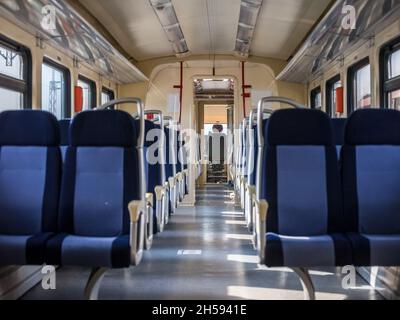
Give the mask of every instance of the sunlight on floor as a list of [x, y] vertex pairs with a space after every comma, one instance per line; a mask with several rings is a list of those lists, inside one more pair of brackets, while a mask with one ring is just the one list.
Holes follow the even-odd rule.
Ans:
[[226, 233], [225, 238], [229, 239], [238, 240], [242, 240], [251, 241], [253, 240], [253, 236], [252, 235], [240, 234], [227, 234]]
[[244, 216], [243, 212], [231, 211], [222, 211], [221, 214], [224, 215], [231, 215], [240, 216]]
[[259, 261], [259, 257], [258, 256], [248, 255], [241, 255], [229, 254], [227, 255], [227, 259], [228, 261], [244, 263], [254, 264], [258, 265]]
[[[302, 290], [293, 290], [270, 288], [253, 287], [239, 286], [227, 286], [227, 292], [228, 296], [242, 299], [253, 300], [303, 300], [303, 294]], [[343, 294], [331, 293], [317, 293], [317, 299], [322, 300], [343, 300], [347, 298], [347, 295]]]
[[240, 225], [245, 226], [248, 224], [244, 221], [240, 220], [226, 220], [225, 223], [229, 225]]

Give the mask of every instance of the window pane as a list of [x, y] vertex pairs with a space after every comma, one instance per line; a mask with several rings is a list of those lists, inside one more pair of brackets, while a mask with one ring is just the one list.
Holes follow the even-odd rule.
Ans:
[[389, 93], [389, 108], [393, 109], [400, 110], [400, 89]]
[[23, 100], [24, 96], [22, 93], [10, 90], [3, 88], [0, 87], [0, 102], [1, 100], [0, 108], [0, 112], [7, 110], [22, 109], [23, 107]]
[[389, 62], [389, 79], [391, 79], [400, 76], [400, 50], [398, 50], [390, 55]]
[[110, 101], [111, 101], [110, 95], [108, 93], [102, 92], [101, 97], [101, 103], [102, 105]]
[[0, 73], [7, 76], [21, 80], [24, 80], [24, 69], [23, 58], [20, 53], [18, 53], [12, 50], [0, 45]]
[[331, 99], [330, 103], [331, 111], [331, 115], [334, 116], [336, 115], [336, 106], [337, 98], [336, 91], [340, 86], [341, 88], [341, 81], [338, 81], [334, 83], [331, 88], [331, 93], [330, 95]]
[[83, 90], [83, 110], [89, 110], [93, 107], [91, 105], [92, 99], [92, 92], [90, 83], [86, 82], [87, 81], [78, 80], [78, 86], [82, 88]]
[[370, 64], [356, 71], [355, 78], [355, 109], [366, 108], [371, 107], [371, 79]]
[[322, 109], [322, 96], [321, 92], [317, 92], [319, 93], [315, 94], [314, 101], [314, 105], [315, 109]]
[[43, 63], [42, 68], [42, 109], [48, 111], [52, 113], [59, 119], [63, 118], [63, 113], [65, 109], [65, 76], [63, 72], [53, 67]]

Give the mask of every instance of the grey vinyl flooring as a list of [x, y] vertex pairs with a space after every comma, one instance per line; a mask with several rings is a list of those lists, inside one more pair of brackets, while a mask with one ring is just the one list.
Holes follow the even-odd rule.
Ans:
[[[302, 289], [297, 276], [288, 269], [269, 269], [259, 266], [256, 253], [252, 247], [250, 235], [245, 225], [243, 216], [232, 200], [232, 191], [224, 186], [212, 185], [197, 191], [197, 204], [195, 208], [180, 207], [163, 233], [156, 236], [151, 250], [146, 252], [140, 265], [128, 270], [112, 270], [108, 271], [101, 285], [99, 298], [109, 300], [189, 300], [193, 299], [220, 300], [252, 299], [257, 300], [284, 300], [303, 299]], [[358, 300], [381, 299], [380, 295], [359, 277], [355, 288], [344, 290], [341, 285], [342, 280], [341, 275], [336, 273], [336, 269], [326, 269], [322, 270], [312, 270], [312, 276], [317, 292], [317, 300]], [[23, 298], [28, 300], [47, 299], [82, 299], [84, 289], [90, 270], [78, 268], [62, 268], [57, 271], [57, 289], [53, 291], [44, 291], [40, 284], [27, 293]]]

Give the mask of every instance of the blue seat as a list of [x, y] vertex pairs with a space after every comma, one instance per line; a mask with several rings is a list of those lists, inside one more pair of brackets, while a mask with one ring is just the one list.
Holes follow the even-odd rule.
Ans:
[[347, 119], [337, 118], [331, 120], [333, 132], [334, 145], [336, 146], [338, 157], [340, 157], [341, 149], [344, 144], [345, 127]]
[[[327, 115], [320, 111], [314, 110], [301, 110], [281, 110], [276, 112], [271, 116], [267, 129], [267, 142], [266, 159], [264, 163], [263, 176], [265, 183], [265, 193], [261, 195], [261, 199], [266, 199], [269, 205], [267, 220], [265, 255], [265, 264], [269, 267], [295, 267], [344, 266], [352, 263], [350, 244], [342, 234], [343, 228], [343, 217], [342, 202], [337, 155], [333, 141], [330, 120]], [[312, 253], [318, 251], [318, 255]]]
[[186, 147], [186, 141], [182, 141], [182, 154], [183, 170], [185, 177], [184, 191], [184, 195], [188, 195], [189, 193], [189, 182], [190, 184], [189, 178], [190, 180], [189, 173], [189, 166], [188, 168], [189, 158], [188, 151]]
[[257, 130], [258, 126], [255, 122], [257, 114], [257, 109], [253, 109], [250, 113], [248, 130], [247, 135], [247, 146], [246, 175], [247, 179], [245, 189], [245, 212], [246, 222], [249, 230], [253, 232], [254, 238], [254, 243], [256, 246], [256, 236], [255, 219], [254, 200], [256, 200], [256, 177], [258, 157], [258, 134]]
[[49, 113], [40, 111], [7, 111], [0, 114], [0, 265], [42, 265], [45, 261], [45, 242], [52, 237], [57, 230], [57, 223], [61, 168], [61, 157], [59, 147], [60, 140], [59, 133], [59, 126], [56, 118]]
[[168, 124], [170, 125], [164, 128], [165, 133], [166, 145], [165, 151], [166, 155], [165, 157], [166, 161], [165, 170], [167, 179], [169, 183], [169, 196], [170, 206], [169, 204], [170, 214], [172, 214], [175, 212], [177, 205], [177, 186], [178, 188], [176, 179], [177, 173], [177, 138], [176, 131], [173, 127], [172, 123]]
[[64, 119], [59, 121], [60, 133], [60, 145], [63, 162], [65, 161], [65, 157], [67, 148], [69, 145], [69, 129], [71, 121], [70, 119]]
[[[250, 147], [249, 152], [252, 155], [248, 158], [252, 161], [248, 164], [249, 169], [248, 174], [248, 183], [255, 186], [256, 184], [257, 170], [258, 148], [258, 140], [257, 129], [257, 125], [253, 125], [251, 130], [252, 134], [252, 139], [253, 143], [248, 147]], [[268, 120], [264, 120], [264, 126], [267, 127]]]
[[342, 153], [343, 187], [345, 215], [347, 219], [346, 223], [353, 248], [354, 264], [358, 266], [400, 266], [400, 198], [398, 192], [400, 188], [400, 112], [393, 110], [361, 110], [355, 112], [349, 119], [346, 127], [345, 142]]
[[140, 262], [143, 244], [143, 215], [144, 209], [137, 215], [127, 208], [133, 200], [142, 200], [140, 167], [139, 163], [140, 151], [137, 147], [136, 129], [133, 120], [129, 114], [122, 111], [102, 110], [104, 111], [90, 111], [79, 113], [73, 120], [70, 127], [70, 145], [67, 149], [63, 173], [59, 218], [59, 234], [48, 242], [46, 252], [46, 262], [53, 265], [70, 266], [82, 266], [96, 268], [125, 268]]
[[[163, 165], [159, 153], [159, 145], [161, 137], [161, 127], [149, 120], [145, 120], [145, 143], [144, 147], [145, 161], [145, 173], [147, 189], [146, 192], [152, 195], [153, 199], [157, 199], [156, 188], [163, 188], [165, 183], [163, 175]], [[162, 204], [153, 210], [153, 225], [152, 230], [154, 234], [163, 229], [162, 215], [163, 206]], [[136, 128], [140, 127], [139, 120], [135, 120]], [[153, 202], [152, 206], [154, 206]]]

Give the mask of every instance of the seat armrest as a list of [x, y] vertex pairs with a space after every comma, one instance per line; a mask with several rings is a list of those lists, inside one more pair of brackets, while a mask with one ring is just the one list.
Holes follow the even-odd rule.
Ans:
[[260, 265], [265, 263], [265, 257], [266, 235], [266, 223], [269, 206], [268, 202], [267, 201], [262, 199], [263, 200], [257, 201], [256, 200], [256, 205], [257, 227], [257, 236], [258, 252], [260, 261]]
[[155, 187], [156, 201], [162, 201], [162, 199], [165, 195], [166, 194], [166, 190], [165, 187], [161, 186], [157, 186]]
[[154, 197], [152, 193], [146, 193], [146, 206], [150, 206], [150, 207], [154, 208]]
[[176, 178], [177, 181], [181, 182], [183, 180], [183, 176], [182, 172], [178, 172], [180, 173], [177, 173]]
[[174, 177], [170, 177], [168, 180], [169, 184], [170, 189], [171, 188], [175, 187], [175, 178]]
[[148, 250], [151, 248], [153, 240], [153, 223], [154, 217], [153, 218], [154, 209], [154, 197], [152, 193], [146, 193], [145, 198], [146, 196], [146, 217], [145, 222], [146, 220], [145, 229], [145, 249]]
[[133, 201], [129, 203], [128, 208], [130, 216], [130, 237], [131, 259], [131, 264], [135, 266], [139, 264], [142, 258], [145, 234], [145, 218], [146, 206], [144, 201]]

